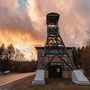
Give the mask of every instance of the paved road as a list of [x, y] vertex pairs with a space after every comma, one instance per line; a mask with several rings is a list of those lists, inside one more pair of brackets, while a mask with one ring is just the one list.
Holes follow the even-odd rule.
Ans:
[[0, 76], [0, 86], [4, 85], [17, 80], [25, 77], [30, 76], [35, 74], [35, 72], [31, 73], [18, 73], [10, 74], [2, 76]]

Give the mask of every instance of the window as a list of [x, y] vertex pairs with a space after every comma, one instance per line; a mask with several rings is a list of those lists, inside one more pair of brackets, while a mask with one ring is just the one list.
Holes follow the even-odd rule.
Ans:
[[65, 63], [63, 63], [62, 68], [64, 70], [68, 70], [68, 65]]
[[54, 54], [57, 54], [61, 57], [67, 57], [67, 54], [61, 50], [55, 49], [51, 49], [48, 53], [47, 51], [47, 56], [51, 56], [50, 57], [54, 56]]
[[[56, 62], [52, 62], [49, 64], [54, 66], [55, 65], [56, 66], [57, 65], [61, 66], [62, 70], [68, 70], [68, 65], [65, 63], [60, 62], [56, 63], [58, 62], [54, 63]], [[44, 63], [44, 67], [46, 64], [48, 63]]]
[[[54, 63], [56, 62], [51, 62], [50, 65], [63, 65], [63, 63], [62, 62], [56, 63], [58, 62]], [[44, 63], [44, 67], [46, 64], [48, 63]]]

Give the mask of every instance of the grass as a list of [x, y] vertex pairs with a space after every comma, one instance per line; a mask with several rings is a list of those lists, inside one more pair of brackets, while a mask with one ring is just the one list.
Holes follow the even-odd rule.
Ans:
[[[46, 81], [46, 85], [44, 86], [37, 86], [27, 85], [25, 88], [24, 86], [24, 90], [90, 90], [90, 86], [85, 86], [77, 85], [73, 83], [72, 83], [70, 79], [62, 79], [54, 78], [50, 78], [45, 80]], [[89, 79], [90, 81], [90, 78]]]

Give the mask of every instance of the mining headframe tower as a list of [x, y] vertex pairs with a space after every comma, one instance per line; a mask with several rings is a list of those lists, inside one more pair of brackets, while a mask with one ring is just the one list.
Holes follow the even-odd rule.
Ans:
[[72, 78], [72, 82], [79, 84], [88, 84], [88, 85], [90, 84], [88, 80], [80, 70], [77, 70], [74, 64], [73, 59], [73, 51], [74, 47], [66, 47], [59, 32], [59, 25], [58, 23], [60, 15], [57, 13], [53, 13], [55, 12], [47, 14], [47, 18], [46, 22], [47, 28], [47, 38], [46, 42], [45, 47], [36, 47], [36, 48], [38, 52], [38, 69], [36, 73], [35, 79], [32, 84], [33, 85], [45, 85], [45, 81], [44, 78], [53, 78], [51, 77], [56, 78]]

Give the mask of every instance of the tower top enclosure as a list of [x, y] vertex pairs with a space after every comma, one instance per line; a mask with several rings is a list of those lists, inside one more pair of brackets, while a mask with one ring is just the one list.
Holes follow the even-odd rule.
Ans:
[[46, 24], [49, 25], [57, 25], [58, 23], [58, 22], [60, 15], [56, 13], [52, 12], [54, 13], [51, 13], [47, 14], [47, 19]]

